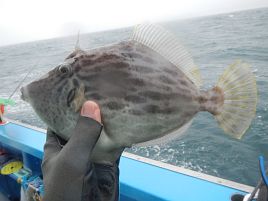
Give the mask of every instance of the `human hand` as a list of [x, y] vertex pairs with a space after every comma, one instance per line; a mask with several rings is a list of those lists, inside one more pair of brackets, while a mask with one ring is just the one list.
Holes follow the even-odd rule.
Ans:
[[71, 137], [63, 148], [59, 143], [56, 133], [48, 129], [46, 143], [44, 149], [44, 156], [42, 166], [43, 178], [45, 190], [44, 201], [72, 201], [87, 200], [88, 197], [91, 200], [99, 200], [100, 194], [99, 194], [97, 177], [96, 176], [94, 164], [90, 161], [91, 153], [98, 139], [102, 129], [100, 110], [97, 104], [91, 101], [85, 102], [81, 111], [81, 115]]

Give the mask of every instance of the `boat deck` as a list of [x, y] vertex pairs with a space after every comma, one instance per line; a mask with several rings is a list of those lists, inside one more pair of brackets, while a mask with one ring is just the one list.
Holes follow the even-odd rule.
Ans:
[[[121, 159], [120, 166], [120, 192], [121, 200], [126, 201], [138, 200], [155, 201], [159, 200], [190, 201], [226, 201], [230, 200], [231, 195], [238, 192], [241, 193], [245, 193], [251, 191], [252, 187], [196, 172], [138, 156], [128, 153], [124, 153]], [[15, 122], [9, 122], [8, 124], [0, 126], [0, 148], [2, 147], [12, 152], [22, 156], [25, 165], [37, 172], [40, 171], [40, 163], [43, 156], [43, 146], [45, 142], [45, 130], [40, 129], [30, 126]], [[0, 191], [5, 189], [5, 180], [7, 176], [0, 175]]]

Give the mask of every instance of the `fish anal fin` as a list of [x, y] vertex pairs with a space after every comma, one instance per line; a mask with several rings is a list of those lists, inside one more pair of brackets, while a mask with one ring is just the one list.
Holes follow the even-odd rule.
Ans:
[[191, 120], [178, 129], [162, 137], [158, 138], [148, 141], [135, 144], [135, 146], [149, 146], [154, 145], [165, 144], [176, 139], [177, 139], [181, 138], [191, 125], [193, 120]]

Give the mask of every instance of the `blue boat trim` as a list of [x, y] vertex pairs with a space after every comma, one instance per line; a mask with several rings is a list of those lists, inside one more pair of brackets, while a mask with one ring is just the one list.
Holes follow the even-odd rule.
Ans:
[[259, 156], [259, 165], [261, 172], [262, 179], [268, 189], [268, 176], [267, 178], [264, 162], [264, 157], [263, 156]]
[[125, 151], [122, 155], [122, 156], [138, 161], [166, 169], [177, 173], [184, 174], [184, 175], [200, 179], [210, 182], [220, 185], [235, 189], [238, 189], [245, 192], [251, 192], [254, 188], [250, 186], [232, 181], [213, 176], [195, 171], [177, 166], [176, 166], [159, 161], [158, 161], [140, 156], [126, 152]]
[[[235, 193], [240, 193], [244, 194], [253, 190], [252, 187], [216, 177], [175, 166], [125, 152], [122, 156], [120, 163], [120, 195], [122, 201], [145, 200], [155, 200], [173, 200], [194, 201], [198, 200], [215, 201], [226, 201], [230, 200], [231, 195]], [[6, 148], [12, 152], [17, 153], [21, 153], [25, 167], [40, 173], [40, 163], [43, 156], [43, 147], [46, 137], [45, 130], [10, 120], [10, 123], [0, 126], [0, 146]], [[0, 177], [0, 192], [2, 186], [1, 175]]]

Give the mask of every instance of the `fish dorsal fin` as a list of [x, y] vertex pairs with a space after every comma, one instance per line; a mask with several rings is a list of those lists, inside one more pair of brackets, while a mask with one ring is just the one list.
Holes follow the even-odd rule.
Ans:
[[178, 139], [182, 137], [183, 135], [188, 129], [192, 123], [192, 120], [191, 120], [178, 129], [162, 137], [158, 138], [148, 141], [136, 144], [134, 145], [137, 146], [147, 146], [156, 145], [165, 144], [176, 139]]
[[167, 31], [163, 28], [159, 26], [152, 24], [147, 23], [141, 24], [136, 26], [132, 35], [131, 39], [140, 43], [146, 46], [155, 51], [167, 59], [181, 70], [186, 75], [187, 75], [198, 88], [202, 85], [202, 82], [199, 70], [192, 60], [191, 56], [188, 51], [184, 48], [174, 35]]
[[76, 45], [75, 46], [75, 50], [80, 50], [80, 31], [79, 29], [77, 36]]

